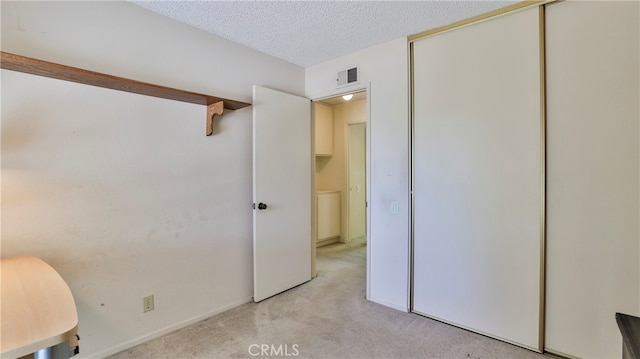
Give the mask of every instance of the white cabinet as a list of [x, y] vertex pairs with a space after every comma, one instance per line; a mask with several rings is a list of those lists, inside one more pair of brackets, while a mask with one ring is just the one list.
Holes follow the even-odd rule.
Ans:
[[322, 104], [316, 103], [314, 108], [315, 120], [315, 155], [318, 156], [330, 157], [333, 153], [333, 112], [332, 107]]
[[339, 238], [341, 229], [341, 200], [340, 191], [319, 191], [316, 193], [317, 207], [317, 242], [319, 242], [334, 238]]

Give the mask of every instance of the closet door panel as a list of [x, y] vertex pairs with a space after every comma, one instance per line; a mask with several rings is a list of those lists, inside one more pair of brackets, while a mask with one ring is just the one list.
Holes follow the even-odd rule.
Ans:
[[541, 181], [539, 9], [534, 8], [414, 42], [414, 218], [413, 311], [539, 351], [540, 314], [541, 232]]
[[614, 316], [616, 311], [640, 316], [639, 179], [639, 46], [639, 2], [579, 2], [567, 1], [546, 6], [546, 23], [548, 151], [547, 170], [547, 239], [548, 247], [547, 282], [546, 348], [554, 352], [587, 358], [621, 358], [621, 338]]
[[541, 210], [540, 163], [540, 90], [539, 9], [532, 9], [414, 42], [414, 194], [414, 275], [413, 308], [417, 312], [527, 347], [539, 350], [540, 312], [540, 214]]

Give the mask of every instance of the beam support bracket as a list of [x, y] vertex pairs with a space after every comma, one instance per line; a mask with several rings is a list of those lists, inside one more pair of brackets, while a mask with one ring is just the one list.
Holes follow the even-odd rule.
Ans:
[[207, 109], [206, 130], [206, 136], [211, 136], [213, 133], [213, 119], [215, 115], [223, 116], [224, 107], [224, 101], [220, 101], [207, 105]]

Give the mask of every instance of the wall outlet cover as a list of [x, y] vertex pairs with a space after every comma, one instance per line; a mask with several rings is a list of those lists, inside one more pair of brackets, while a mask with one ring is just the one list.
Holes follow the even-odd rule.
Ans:
[[143, 298], [143, 313], [145, 313], [154, 310], [154, 296], [152, 295], [150, 295]]

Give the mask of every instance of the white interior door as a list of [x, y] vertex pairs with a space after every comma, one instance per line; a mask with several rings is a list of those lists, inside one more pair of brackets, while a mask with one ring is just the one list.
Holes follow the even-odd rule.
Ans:
[[366, 123], [359, 123], [348, 125], [349, 132], [348, 175], [349, 182], [348, 205], [349, 210], [348, 215], [348, 241], [365, 236], [366, 234]]
[[254, 301], [260, 301], [305, 282], [311, 279], [311, 219], [312, 201], [311, 182], [312, 168], [311, 125], [310, 100], [259, 86], [253, 86], [253, 198], [255, 207], [253, 220], [254, 232]]
[[540, 351], [541, 229], [541, 166], [539, 30], [539, 16], [537, 7], [414, 42], [414, 212], [413, 311]]

